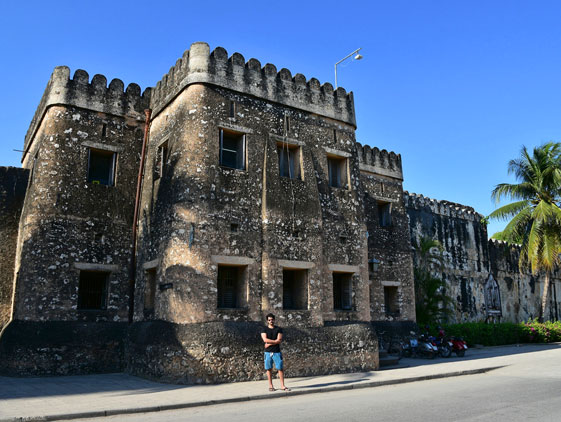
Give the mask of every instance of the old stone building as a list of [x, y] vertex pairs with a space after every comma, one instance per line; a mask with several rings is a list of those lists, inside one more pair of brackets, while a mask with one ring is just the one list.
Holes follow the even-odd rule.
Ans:
[[[21, 169], [10, 168], [0, 171], [2, 207], [0, 230], [6, 240], [1, 251], [0, 305], [11, 319], [0, 335], [0, 372], [4, 374], [64, 374], [122, 371], [171, 382], [206, 383], [260, 378], [262, 374], [260, 328], [267, 313], [274, 312], [285, 332], [289, 376], [368, 370], [378, 368], [376, 326], [408, 327], [415, 322], [412, 240], [424, 235], [440, 238], [450, 255], [448, 277], [459, 298], [458, 319], [481, 317], [481, 297], [486, 292], [494, 306], [517, 310], [516, 318], [529, 315], [518, 302], [504, 299], [504, 288], [525, 294], [526, 279], [513, 277], [512, 262], [487, 244], [487, 235], [474, 214], [452, 212], [452, 207], [404, 194], [401, 155], [356, 143], [353, 94], [277, 67], [217, 48], [211, 52], [207, 43], [194, 43], [154, 88], [145, 89], [96, 75], [90, 79], [86, 71], [55, 68], [25, 139]], [[490, 271], [500, 284], [490, 283]]]

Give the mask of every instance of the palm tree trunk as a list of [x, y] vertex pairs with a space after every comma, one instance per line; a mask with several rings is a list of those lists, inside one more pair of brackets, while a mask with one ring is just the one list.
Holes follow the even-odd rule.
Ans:
[[546, 271], [545, 273], [544, 288], [542, 294], [541, 305], [539, 319], [540, 322], [544, 322], [544, 320], [547, 304], [549, 294], [550, 286], [550, 276], [549, 271]]

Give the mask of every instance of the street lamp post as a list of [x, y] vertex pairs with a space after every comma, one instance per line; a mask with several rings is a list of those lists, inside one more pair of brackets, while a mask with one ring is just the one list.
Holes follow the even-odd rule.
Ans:
[[358, 53], [362, 48], [357, 48], [359, 49], [355, 50], [336, 63], [335, 64], [335, 89], [339, 88], [338, 87], [337, 76], [337, 65], [354, 55], [356, 53], [355, 57], [353, 58], [356, 60], [360, 60], [364, 57]]

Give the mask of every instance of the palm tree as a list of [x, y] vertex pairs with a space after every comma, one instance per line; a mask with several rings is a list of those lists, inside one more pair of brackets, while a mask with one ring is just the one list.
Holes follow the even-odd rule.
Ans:
[[528, 269], [535, 275], [541, 271], [545, 273], [544, 287], [542, 295], [539, 319], [543, 321], [550, 288], [550, 275], [560, 265], [561, 242], [561, 210], [559, 206], [561, 202], [561, 144], [551, 142], [535, 148], [531, 156], [526, 147], [521, 148], [521, 157], [508, 161], [508, 173], [513, 174], [520, 183], [516, 184], [502, 183], [496, 186], [491, 195], [497, 204], [503, 199], [507, 198], [514, 201], [495, 210], [488, 217], [493, 219], [510, 220], [502, 232], [494, 233], [493, 238], [521, 245], [519, 268], [521, 272]]

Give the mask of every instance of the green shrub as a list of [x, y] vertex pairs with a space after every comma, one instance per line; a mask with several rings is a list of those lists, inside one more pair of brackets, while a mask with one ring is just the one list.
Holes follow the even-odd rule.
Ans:
[[[480, 344], [487, 346], [491, 346], [522, 343], [548, 343], [561, 341], [561, 321], [549, 322], [541, 323], [536, 320], [531, 320], [524, 323], [502, 323], [492, 324], [481, 322], [475, 322], [456, 324], [442, 325], [448, 335], [462, 337], [469, 345]], [[435, 327], [430, 331], [435, 332]]]

